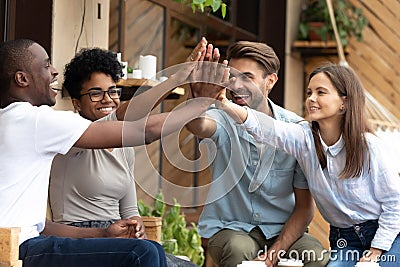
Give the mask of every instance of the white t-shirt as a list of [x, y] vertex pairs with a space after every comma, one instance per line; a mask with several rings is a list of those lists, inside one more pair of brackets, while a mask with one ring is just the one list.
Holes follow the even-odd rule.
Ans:
[[81, 136], [91, 122], [70, 111], [56, 111], [48, 106], [36, 107], [27, 102], [19, 102], [11, 104], [5, 108], [0, 110], [0, 197], [0, 227], [21, 227], [20, 243], [39, 234], [44, 229], [46, 214], [48, 184], [51, 164], [54, 157], [57, 153], [65, 154]]

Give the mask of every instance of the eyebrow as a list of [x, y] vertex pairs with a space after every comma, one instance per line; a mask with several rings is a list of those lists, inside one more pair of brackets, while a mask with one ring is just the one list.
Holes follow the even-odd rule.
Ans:
[[[88, 91], [95, 91], [93, 90], [100, 91], [98, 90], [102, 91], [102, 88], [100, 87], [92, 87], [94, 88], [89, 88]], [[117, 88], [116, 85], [112, 85], [114, 86], [111, 86], [107, 89], [110, 90], [108, 89], [113, 89]]]

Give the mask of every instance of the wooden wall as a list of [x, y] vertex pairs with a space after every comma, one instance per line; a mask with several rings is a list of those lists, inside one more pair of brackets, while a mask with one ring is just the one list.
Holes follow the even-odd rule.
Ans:
[[[349, 64], [357, 73], [360, 77], [367, 91], [383, 106], [390, 112], [398, 118], [400, 118], [400, 110], [398, 107], [400, 103], [400, 67], [398, 63], [400, 62], [400, 34], [397, 29], [400, 27], [400, 17], [398, 16], [400, 9], [400, 0], [376, 1], [349, 0], [355, 5], [362, 9], [370, 24], [363, 30], [363, 41], [359, 42], [354, 38], [350, 40], [349, 45], [345, 48], [346, 54], [346, 58]], [[308, 57], [305, 61], [305, 66], [304, 70], [306, 74], [317, 65], [322, 62], [327, 61], [338, 62], [338, 58], [333, 54], [329, 56], [319, 55], [321, 56]]]
[[[109, 50], [110, 49], [116, 52], [122, 52], [122, 61], [128, 61], [129, 66], [134, 67], [139, 59], [140, 55], [144, 55], [151, 54], [157, 57], [157, 71], [161, 70], [163, 66], [163, 38], [164, 20], [163, 9], [159, 6], [152, 3], [146, 0], [126, 0], [122, 1], [121, 14], [119, 14], [120, 7], [119, 0], [110, 0]], [[121, 15], [122, 24], [119, 24], [119, 15]], [[117, 31], [121, 31], [119, 36]]]
[[351, 41], [348, 47], [349, 54], [347, 59], [351, 67], [355, 69], [360, 76], [368, 92], [385, 107], [398, 118], [400, 118], [400, 111], [399, 107], [400, 103], [400, 33], [398, 30], [400, 27], [400, 0], [372, 1], [350, 0], [353, 4], [362, 8], [365, 15], [369, 21], [369, 25], [363, 32], [364, 42]]
[[[122, 52], [122, 59], [129, 62], [129, 66], [134, 67], [140, 55], [151, 54], [157, 56], [157, 71], [172, 65], [184, 62], [192, 49], [184, 44], [188, 43], [194, 44], [198, 37], [196, 31], [191, 30], [189, 25], [182, 27], [183, 22], [171, 18], [167, 21], [164, 7], [148, 0], [132, 0], [122, 1], [122, 7], [119, 6], [120, 0], [110, 0], [110, 27], [109, 42], [111, 50]], [[138, 198], [143, 200], [150, 205], [153, 201], [150, 195], [161, 188], [167, 203], [174, 203], [174, 197], [182, 204], [196, 205], [196, 196], [180, 194], [186, 190], [177, 191], [169, 186], [171, 183], [179, 186], [190, 187], [194, 185], [197, 177], [200, 184], [205, 183], [210, 180], [208, 171], [197, 173], [181, 170], [176, 163], [167, 158], [161, 151], [166, 150], [170, 157], [176, 157], [181, 153], [186, 158], [190, 160], [194, 158], [195, 144], [195, 139], [185, 128], [180, 133], [172, 136], [178, 137], [169, 143], [175, 144], [173, 149], [160, 146], [160, 142], [145, 146], [136, 149], [135, 178], [137, 180]], [[178, 99], [169, 99], [164, 101], [162, 105], [158, 107], [158, 111], [170, 111], [187, 98], [183, 96]], [[193, 208], [185, 210], [188, 222], [197, 221], [201, 209]], [[122, 24], [118, 25], [120, 9], [122, 11], [121, 16]], [[168, 52], [166, 52], [165, 39], [168, 39]], [[168, 30], [164, 31], [165, 25], [169, 26]]]

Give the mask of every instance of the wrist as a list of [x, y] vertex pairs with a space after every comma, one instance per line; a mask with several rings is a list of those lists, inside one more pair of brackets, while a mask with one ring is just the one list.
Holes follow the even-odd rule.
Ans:
[[110, 237], [108, 230], [108, 228], [95, 228], [98, 229], [99, 235], [101, 237]]

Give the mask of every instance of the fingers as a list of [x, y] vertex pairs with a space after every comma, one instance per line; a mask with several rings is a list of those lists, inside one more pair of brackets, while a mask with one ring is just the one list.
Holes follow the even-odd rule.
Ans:
[[219, 49], [217, 48], [215, 48], [213, 54], [213, 56], [212, 61], [218, 63], [220, 58], [220, 56]]
[[225, 88], [221, 89], [221, 90], [217, 98], [217, 100], [218, 100], [223, 104], [225, 104], [225, 101], [227, 101], [226, 94], [226, 88]]
[[213, 53], [213, 46], [212, 44], [208, 44], [204, 59], [204, 61], [212, 61]]
[[207, 41], [203, 36], [202, 39], [200, 41], [193, 50], [186, 60], [186, 62], [191, 62], [201, 60], [203, 60], [206, 51]]
[[216, 83], [220, 84], [221, 83], [228, 81], [229, 77], [229, 68], [227, 68], [228, 61], [226, 60], [225, 59], [222, 63], [217, 65], [217, 63], [215, 63], [216, 67], [216, 71], [215, 78]]
[[213, 64], [210, 64], [210, 70], [209, 77], [212, 79], [217, 79], [216, 81], [218, 82], [220, 77], [219, 77], [218, 73], [220, 73], [217, 71], [221, 69], [219, 65], [218, 67], [218, 64], [220, 56], [218, 48], [215, 48], [213, 51], [213, 55], [210, 61]]
[[136, 231], [135, 236], [137, 238], [144, 238], [145, 229], [144, 228], [142, 224], [138, 224], [136, 227]]

